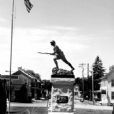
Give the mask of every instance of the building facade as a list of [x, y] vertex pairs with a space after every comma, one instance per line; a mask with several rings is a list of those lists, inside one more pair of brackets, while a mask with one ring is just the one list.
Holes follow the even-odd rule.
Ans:
[[100, 86], [101, 96], [101, 104], [104, 104], [109, 105], [114, 104], [114, 66], [112, 66], [109, 71], [110, 72], [106, 74], [101, 80]]
[[[32, 98], [36, 98], [37, 96], [38, 89], [40, 88], [40, 80], [34, 76], [29, 73], [25, 72], [27, 71], [21, 68], [17, 68], [19, 69], [11, 75], [11, 77], [8, 76], [10, 75], [2, 75], [1, 74], [0, 79], [4, 79], [6, 80], [7, 92], [7, 97], [9, 97], [9, 86], [10, 88], [10, 101], [19, 101], [23, 99], [21, 98], [25, 98], [20, 96], [22, 95], [23, 96], [25, 93], [25, 96], [26, 101]], [[10, 81], [10, 85], [9, 83], [9, 79], [11, 79]]]

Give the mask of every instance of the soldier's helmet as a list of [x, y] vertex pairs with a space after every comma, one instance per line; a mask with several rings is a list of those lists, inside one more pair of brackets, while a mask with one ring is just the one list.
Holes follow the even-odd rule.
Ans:
[[51, 43], [51, 45], [55, 45], [56, 42], [53, 40], [49, 43]]

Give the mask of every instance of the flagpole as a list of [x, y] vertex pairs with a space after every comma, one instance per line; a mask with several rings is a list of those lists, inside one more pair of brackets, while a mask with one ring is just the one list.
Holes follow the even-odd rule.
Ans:
[[12, 8], [11, 21], [11, 36], [10, 49], [10, 68], [9, 81], [9, 112], [8, 110], [9, 114], [10, 114], [10, 107], [11, 93], [11, 80], [12, 66], [12, 54], [13, 40], [13, 25], [14, 11], [14, 0], [12, 2]]

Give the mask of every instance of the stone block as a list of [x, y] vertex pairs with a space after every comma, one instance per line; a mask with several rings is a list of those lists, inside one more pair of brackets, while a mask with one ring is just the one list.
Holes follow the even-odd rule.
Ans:
[[76, 76], [72, 75], [66, 75], [68, 76], [64, 75], [52, 75], [51, 77], [52, 87], [51, 100], [51, 104], [52, 112], [73, 112], [74, 106], [74, 85], [75, 79], [74, 77]]

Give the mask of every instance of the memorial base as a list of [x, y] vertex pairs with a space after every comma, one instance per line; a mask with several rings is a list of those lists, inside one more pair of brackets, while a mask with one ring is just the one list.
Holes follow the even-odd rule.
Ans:
[[56, 75], [52, 75], [51, 79], [52, 85], [52, 89], [51, 100], [52, 112], [73, 112], [74, 106], [74, 84], [75, 80], [74, 75], [69, 76], [67, 75], [68, 76], [61, 75], [63, 76], [59, 75], [61, 76]]
[[[61, 114], [61, 112], [50, 112], [47, 114]], [[62, 112], [62, 114], [74, 114], [74, 112]]]

